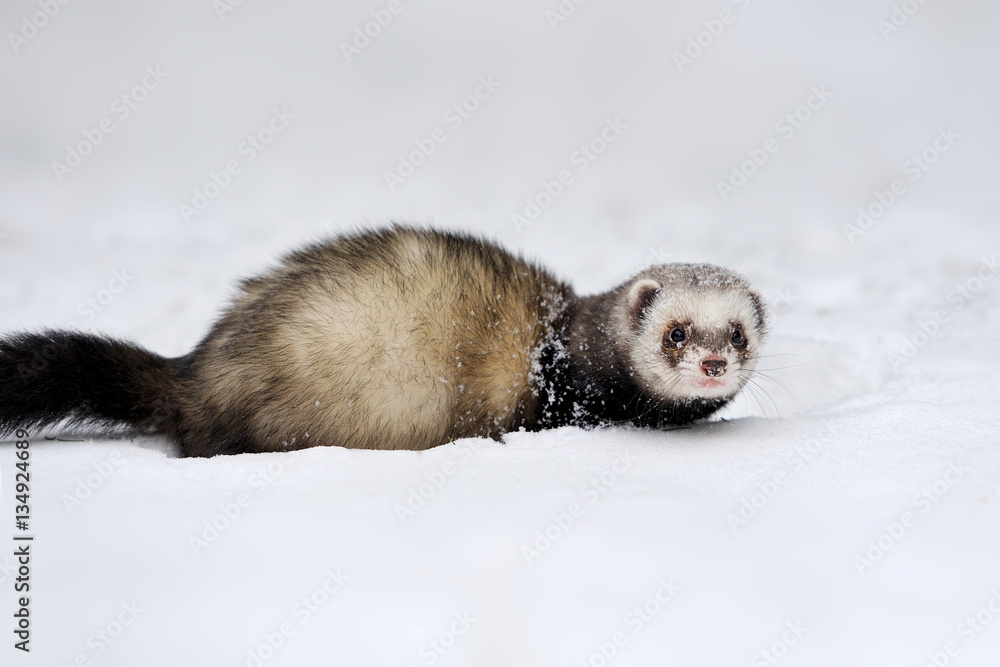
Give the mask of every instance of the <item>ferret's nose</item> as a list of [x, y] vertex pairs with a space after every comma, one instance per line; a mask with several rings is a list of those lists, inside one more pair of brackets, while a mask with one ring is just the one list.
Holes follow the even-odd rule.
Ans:
[[719, 358], [707, 358], [701, 361], [701, 366], [704, 373], [710, 377], [716, 377], [724, 375], [726, 371], [727, 364], [726, 360]]

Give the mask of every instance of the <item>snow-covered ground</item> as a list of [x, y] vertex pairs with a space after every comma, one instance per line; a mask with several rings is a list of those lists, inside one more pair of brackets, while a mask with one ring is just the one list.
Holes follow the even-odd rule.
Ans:
[[181, 460], [163, 439], [31, 440], [31, 654], [15, 651], [15, 444], [0, 444], [0, 663], [7, 665], [373, 665], [810, 665], [995, 665], [1000, 658], [1000, 303], [998, 201], [1000, 9], [995, 2], [636, 2], [509, 2], [484, 5], [448, 0], [346, 2], [13, 0], [0, 8], [0, 91], [0, 331], [74, 326], [131, 338], [164, 355], [180, 355], [197, 344], [241, 277], [254, 274], [290, 248], [337, 231], [401, 220], [479, 232], [548, 265], [584, 293], [605, 290], [652, 261], [710, 261], [742, 271], [768, 295], [774, 322], [761, 386], [739, 398], [720, 421], [668, 432], [569, 429], [461, 442], [420, 453], [318, 448], [298, 453]]

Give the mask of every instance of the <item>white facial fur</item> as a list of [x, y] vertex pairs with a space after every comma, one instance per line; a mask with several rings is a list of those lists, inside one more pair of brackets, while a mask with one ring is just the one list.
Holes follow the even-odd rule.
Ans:
[[[766, 330], [760, 296], [746, 281], [736, 274], [712, 265], [671, 264], [653, 268], [633, 283], [628, 292], [628, 310], [635, 337], [630, 348], [633, 366], [647, 388], [657, 396], [673, 398], [727, 398], [739, 391], [754, 368]], [[738, 328], [745, 344], [734, 344], [732, 334]], [[676, 342], [670, 338], [675, 328], [683, 332], [683, 339]]]

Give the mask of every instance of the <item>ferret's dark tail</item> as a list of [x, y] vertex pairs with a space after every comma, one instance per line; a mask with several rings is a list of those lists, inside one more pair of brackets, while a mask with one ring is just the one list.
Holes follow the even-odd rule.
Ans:
[[176, 400], [185, 363], [184, 359], [167, 359], [129, 343], [98, 336], [74, 332], [48, 331], [40, 333], [19, 333], [0, 339], [0, 434], [6, 435], [19, 428], [34, 429], [68, 420], [70, 424], [127, 427], [133, 430], [175, 432], [177, 416]]

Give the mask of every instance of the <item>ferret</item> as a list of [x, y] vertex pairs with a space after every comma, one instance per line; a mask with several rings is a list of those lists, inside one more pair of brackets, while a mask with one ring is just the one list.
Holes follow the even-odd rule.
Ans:
[[710, 264], [673, 263], [648, 268], [606, 293], [582, 297], [549, 272], [486, 241], [466, 234], [400, 226], [348, 234], [295, 251], [262, 276], [244, 280], [232, 304], [191, 354], [168, 359], [128, 342], [68, 330], [12, 334], [0, 340], [0, 433], [52, 425], [93, 426], [167, 435], [188, 456], [285, 451], [324, 444], [352, 448], [422, 450], [465, 437], [499, 438], [509, 431], [628, 424], [659, 429], [709, 417], [732, 399], [753, 372], [768, 328], [761, 296], [742, 276]]

